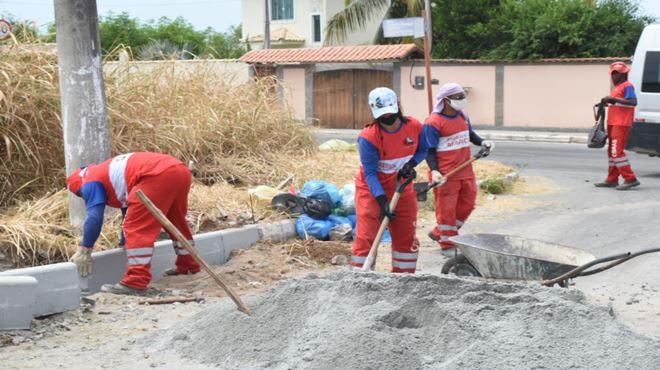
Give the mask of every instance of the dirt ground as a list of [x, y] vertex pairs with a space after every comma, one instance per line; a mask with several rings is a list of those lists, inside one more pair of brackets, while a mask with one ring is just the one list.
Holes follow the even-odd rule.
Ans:
[[[78, 310], [36, 320], [31, 331], [0, 332], [0, 369], [50, 368], [83, 369], [146, 369], [150, 368], [173, 369], [206, 369], [210, 367], [168, 353], [156, 353], [143, 350], [139, 344], [143, 336], [171, 326], [177, 322], [198, 313], [210, 304], [225, 299], [225, 294], [204, 272], [196, 275], [162, 278], [151, 285], [160, 292], [160, 296], [203, 296], [204, 301], [158, 305], [139, 304], [145, 298], [117, 296], [101, 293], [90, 296], [88, 303]], [[351, 244], [310, 241], [293, 241], [282, 244], [259, 244], [249, 249], [235, 252], [228, 263], [214, 269], [224, 276], [249, 305], [251, 297], [268, 289], [281, 280], [299, 277], [309, 273], [321, 274], [348, 268], [345, 264], [331, 265], [333, 257], [341, 255], [347, 258], [340, 263], [346, 263], [350, 255]], [[544, 178], [527, 177], [515, 185], [511, 194], [481, 197], [473, 219], [486, 222], [492, 218], [510, 217], [518, 210], [535, 208], [541, 204], [527, 199], [527, 195], [556, 191], [556, 186]], [[422, 242], [418, 267], [419, 273], [438, 273], [446, 258], [440, 255], [436, 247], [425, 235], [434, 223], [433, 216], [428, 204], [423, 204], [418, 225], [418, 236]], [[638, 312], [642, 307], [646, 314], [653, 309], [650, 297], [658, 295], [650, 291], [643, 296], [627, 298], [626, 304], [618, 306], [612, 312], [633, 329], [647, 335], [660, 336], [660, 328], [645, 328], [641, 319], [645, 313]], [[380, 251], [377, 266], [377, 271], [388, 271], [390, 264], [390, 248], [384, 246]], [[585, 293], [594, 301], [607, 306], [612, 300], [611, 294], [594, 291]], [[616, 300], [625, 299], [617, 295]]]

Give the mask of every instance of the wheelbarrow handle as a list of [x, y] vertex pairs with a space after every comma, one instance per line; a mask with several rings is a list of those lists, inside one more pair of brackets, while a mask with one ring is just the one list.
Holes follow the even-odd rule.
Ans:
[[[601, 272], [606, 270], [640, 255], [657, 252], [660, 252], [660, 248], [652, 248], [633, 253], [629, 252], [612, 256], [596, 259], [590, 262], [577, 267], [574, 269], [562, 275], [552, 279], [542, 281], [542, 285], [551, 286], [562, 281], [579, 276], [586, 276]], [[588, 268], [606, 262], [611, 262], [611, 263], [603, 267], [591, 270], [585, 272]]]
[[[378, 248], [383, 235], [386, 229], [389, 224], [389, 217], [384, 217], [382, 221], [373, 243], [372, 244], [370, 251], [363, 265], [362, 270], [365, 271], [369, 271], [374, 263]], [[415, 179], [412, 177], [408, 178], [405, 178], [405, 181], [401, 182], [397, 180], [396, 190], [390, 202], [389, 207], [391, 211], [394, 211], [402, 193], [406, 186], [407, 186]]]

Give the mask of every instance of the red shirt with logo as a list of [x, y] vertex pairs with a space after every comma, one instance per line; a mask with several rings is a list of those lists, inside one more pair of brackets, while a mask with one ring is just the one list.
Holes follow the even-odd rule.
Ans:
[[[608, 106], [607, 111], [607, 125], [618, 126], [632, 126], [634, 118], [634, 113], [635, 107], [616, 103], [616, 104]], [[635, 99], [636, 95], [632, 83], [628, 81], [625, 81], [613, 87], [610, 94], [612, 97], [622, 99]]]
[[[470, 127], [466, 119], [462, 114], [458, 114], [454, 117], [447, 116], [442, 114], [434, 113], [425, 120], [425, 126], [428, 131], [426, 136], [429, 141], [429, 148], [436, 148], [439, 171], [444, 175], [470, 159], [471, 155], [470, 146], [471, 142], [470, 137]], [[470, 164], [451, 177], [451, 180], [462, 180], [476, 178], [471, 165]]]

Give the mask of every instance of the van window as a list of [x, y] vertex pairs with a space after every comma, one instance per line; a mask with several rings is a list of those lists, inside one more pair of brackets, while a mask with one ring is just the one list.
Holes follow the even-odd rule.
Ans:
[[648, 51], [646, 55], [643, 74], [642, 81], [642, 92], [647, 92], [656, 93], [660, 92], [660, 51]]

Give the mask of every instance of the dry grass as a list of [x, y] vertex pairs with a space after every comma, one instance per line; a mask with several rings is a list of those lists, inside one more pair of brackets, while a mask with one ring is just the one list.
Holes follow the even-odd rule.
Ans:
[[[290, 110], [278, 101], [274, 80], [263, 80], [258, 83], [231, 87], [226, 77], [215, 73], [203, 66], [184, 74], [176, 73], [175, 64], [164, 64], [151, 72], [139, 73], [120, 67], [105, 76], [113, 154], [137, 151], [154, 151], [167, 153], [186, 161], [195, 160], [197, 178], [206, 183], [214, 183], [223, 179], [233, 184], [257, 184], [285, 177], [290, 160], [282, 158], [309, 158], [315, 148], [311, 133], [306, 126], [293, 120]], [[34, 51], [18, 44], [0, 54], [0, 174], [0, 208], [33, 196], [60, 189], [64, 184], [63, 134], [60, 116], [57, 61], [55, 55]]]

